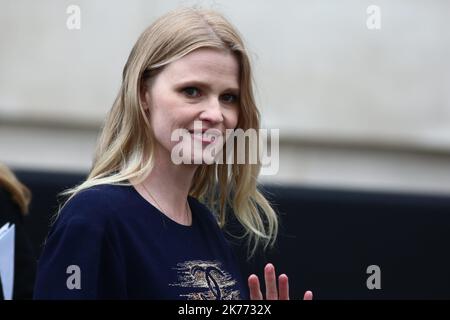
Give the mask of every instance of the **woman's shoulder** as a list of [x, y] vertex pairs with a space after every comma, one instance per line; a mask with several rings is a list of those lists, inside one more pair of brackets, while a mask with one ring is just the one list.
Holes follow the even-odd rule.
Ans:
[[111, 220], [115, 213], [124, 203], [127, 196], [127, 191], [126, 186], [107, 184], [103, 184], [90, 187], [77, 192], [63, 205], [59, 213], [58, 218], [59, 220], [66, 221], [74, 219], [86, 219], [91, 223], [103, 223], [107, 220]]
[[120, 185], [106, 184], [100, 184], [102, 185], [97, 185], [81, 190], [77, 192], [67, 201], [66, 205], [70, 205], [74, 206], [78, 205], [91, 206], [107, 206], [116, 202], [120, 201], [126, 193], [125, 186]]

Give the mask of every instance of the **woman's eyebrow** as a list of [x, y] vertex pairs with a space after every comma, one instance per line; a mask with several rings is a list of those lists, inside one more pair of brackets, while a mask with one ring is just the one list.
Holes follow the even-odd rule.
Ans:
[[[177, 87], [197, 86], [203, 89], [207, 89], [207, 90], [211, 89], [211, 87], [209, 83], [201, 81], [195, 80], [188, 80], [184, 81], [181, 81], [177, 83], [176, 82], [176, 87]], [[240, 90], [239, 87], [237, 87], [231, 86], [233, 87], [229, 87], [221, 91], [227, 92], [231, 92], [235, 94], [239, 94]]]

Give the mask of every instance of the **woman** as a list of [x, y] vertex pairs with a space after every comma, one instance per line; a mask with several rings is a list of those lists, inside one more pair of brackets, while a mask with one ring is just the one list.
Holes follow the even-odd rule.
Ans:
[[[225, 223], [227, 207], [231, 209], [245, 228], [252, 254], [260, 244], [265, 247], [273, 244], [277, 231], [277, 217], [267, 201], [255, 186], [260, 166], [256, 164], [232, 164], [230, 171], [227, 164], [212, 163], [204, 157], [206, 149], [213, 146], [223, 148], [226, 129], [259, 129], [259, 117], [252, 93], [250, 64], [242, 41], [234, 28], [219, 14], [211, 11], [187, 8], [173, 11], [161, 17], [144, 31], [133, 48], [124, 68], [122, 85], [102, 131], [92, 169], [86, 181], [68, 192], [70, 196], [51, 231], [39, 265], [35, 298], [211, 299], [262, 299], [256, 275], [249, 276], [248, 284], [242, 279], [234, 256], [220, 229]], [[268, 264], [266, 271], [267, 299], [288, 298], [288, 278], [280, 275], [278, 292], [274, 267]], [[188, 135], [180, 142], [173, 141], [174, 132], [181, 129]], [[181, 147], [185, 162], [174, 161], [174, 150]]]
[[[14, 268], [13, 299], [31, 299], [32, 295], [35, 276], [36, 259], [29, 239], [24, 227], [24, 216], [28, 213], [28, 209], [31, 198], [31, 194], [28, 188], [19, 181], [11, 170], [6, 166], [0, 163], [0, 228], [8, 223], [13, 224], [15, 229], [14, 246]], [[3, 296], [3, 292], [0, 288], [0, 300]], [[0, 283], [2, 286], [1, 279], [7, 276], [3, 274], [0, 278]], [[5, 249], [0, 248], [0, 252]]]

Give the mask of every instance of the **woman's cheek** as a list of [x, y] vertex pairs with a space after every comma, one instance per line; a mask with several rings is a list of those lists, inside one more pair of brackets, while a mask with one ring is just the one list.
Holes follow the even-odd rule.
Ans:
[[239, 111], [237, 110], [230, 110], [230, 112], [226, 118], [228, 119], [227, 124], [226, 123], [227, 128], [231, 129], [235, 129], [237, 125], [239, 117]]

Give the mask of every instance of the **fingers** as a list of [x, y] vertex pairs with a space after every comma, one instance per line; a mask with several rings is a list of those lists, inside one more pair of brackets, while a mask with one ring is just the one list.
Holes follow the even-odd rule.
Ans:
[[313, 298], [313, 293], [310, 291], [306, 291], [304, 295], [304, 299], [302, 300], [312, 300]]
[[278, 280], [279, 296], [279, 300], [289, 300], [289, 286], [288, 279], [287, 275], [283, 274], [279, 276]]
[[264, 270], [265, 279], [266, 293], [266, 299], [269, 300], [278, 300], [278, 292], [277, 288], [276, 279], [275, 269], [273, 265], [269, 263], [270, 264], [267, 264]]
[[248, 281], [249, 288], [250, 294], [250, 299], [253, 300], [261, 300], [263, 299], [262, 294], [260, 288], [259, 280], [257, 276], [253, 274], [249, 276]]
[[[290, 300], [289, 293], [289, 282], [288, 278], [286, 274], [281, 274], [278, 278], [278, 290], [277, 287], [277, 279], [276, 275], [275, 268], [270, 262], [264, 267], [264, 273], [266, 292], [266, 300]], [[260, 285], [258, 277], [254, 273], [248, 277], [248, 283], [250, 291], [250, 300], [262, 300], [263, 296], [261, 292]], [[312, 291], [307, 291], [304, 296], [304, 300], [312, 300]]]

